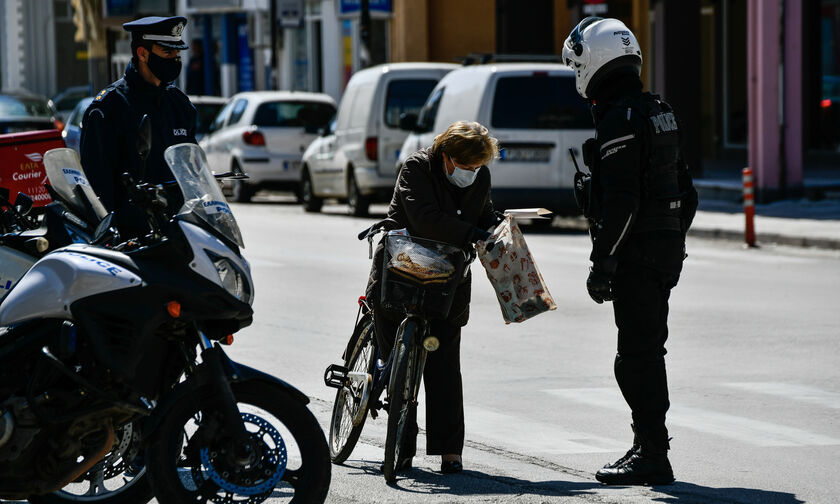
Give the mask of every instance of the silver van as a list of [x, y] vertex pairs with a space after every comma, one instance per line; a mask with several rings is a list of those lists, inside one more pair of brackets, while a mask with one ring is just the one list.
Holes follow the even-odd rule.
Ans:
[[311, 143], [302, 158], [301, 181], [301, 197], [305, 211], [319, 211], [325, 198], [335, 198], [347, 201], [350, 213], [357, 216], [366, 214], [370, 203], [390, 201], [396, 179], [396, 161], [408, 131], [400, 129], [400, 117], [405, 114], [417, 113], [431, 91], [443, 76], [459, 66], [453, 64], [435, 63], [393, 63], [372, 67], [355, 73], [349, 81], [342, 97], [334, 124], [324, 130], [321, 136]]
[[485, 125], [500, 142], [501, 157], [489, 165], [492, 176], [492, 199], [496, 208], [544, 207], [560, 214], [578, 214], [572, 190], [574, 167], [569, 154], [569, 147], [579, 153], [583, 142], [594, 135], [594, 126], [588, 104], [576, 91], [573, 71], [564, 65], [548, 63], [499, 63], [462, 67], [447, 74], [435, 87], [417, 117], [405, 116], [402, 126], [411, 131], [400, 150], [399, 165], [413, 152], [431, 145], [433, 139], [456, 120], [475, 121]]

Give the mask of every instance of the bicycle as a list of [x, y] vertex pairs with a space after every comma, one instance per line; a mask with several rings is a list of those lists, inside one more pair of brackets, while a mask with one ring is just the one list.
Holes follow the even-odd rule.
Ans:
[[[368, 413], [375, 419], [379, 410], [387, 408], [388, 420], [384, 461], [384, 475], [387, 482], [395, 482], [397, 466], [411, 409], [416, 406], [427, 353], [438, 349], [439, 340], [428, 332], [430, 320], [447, 318], [456, 288], [465, 276], [473, 255], [451, 245], [408, 235], [402, 230], [385, 234], [381, 303], [383, 310], [402, 316], [402, 320], [396, 333], [393, 347], [386, 362], [382, 361], [376, 338], [371, 303], [363, 296], [358, 299], [359, 307], [353, 333], [343, 354], [344, 365], [331, 365], [326, 369], [324, 379], [327, 385], [338, 389], [330, 423], [329, 444], [333, 464], [341, 464], [348, 458], [358, 440]], [[361, 235], [371, 240], [379, 231], [374, 226]], [[378, 398], [385, 389], [388, 394], [385, 403]]]

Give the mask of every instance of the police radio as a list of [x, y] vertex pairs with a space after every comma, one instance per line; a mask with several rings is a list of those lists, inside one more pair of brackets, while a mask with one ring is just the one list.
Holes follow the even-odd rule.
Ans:
[[593, 218], [591, 211], [591, 197], [592, 175], [581, 171], [577, 162], [573, 148], [569, 148], [569, 152], [576, 171], [574, 178], [574, 196], [578, 207], [586, 218], [589, 219]]

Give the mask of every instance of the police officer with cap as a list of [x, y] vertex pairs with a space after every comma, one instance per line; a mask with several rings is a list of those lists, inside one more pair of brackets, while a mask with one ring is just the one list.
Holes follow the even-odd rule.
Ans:
[[[116, 225], [124, 236], [144, 235], [148, 230], [145, 214], [130, 203], [120, 177], [125, 172], [131, 173], [135, 180], [156, 184], [170, 181], [174, 179], [163, 158], [163, 152], [171, 145], [188, 142], [195, 143], [196, 110], [186, 95], [172, 83], [179, 77], [182, 66], [179, 52], [189, 47], [180, 37], [188, 19], [180, 16], [170, 17], [147, 17], [123, 24], [123, 28], [131, 34], [132, 58], [123, 77], [100, 92], [86, 111], [83, 120], [80, 148], [82, 164], [94, 190], [106, 208], [115, 212]], [[144, 167], [137, 151], [137, 140], [140, 123], [144, 114], [149, 116], [152, 134], [151, 150]], [[176, 205], [180, 206], [180, 202], [170, 200], [170, 210]]]
[[577, 91], [591, 102], [597, 136], [583, 145], [584, 161], [591, 171], [591, 177], [577, 186], [585, 215], [589, 220], [593, 244], [587, 288], [592, 299], [598, 303], [612, 300], [618, 339], [614, 370], [619, 387], [632, 412], [634, 443], [626, 455], [598, 471], [595, 478], [608, 485], [669, 484], [675, 480], [668, 456], [669, 437], [665, 422], [669, 402], [665, 363], [669, 291], [677, 284], [685, 255], [685, 236], [694, 216], [697, 204], [697, 195], [682, 156], [681, 129], [673, 109], [656, 95], [642, 92], [640, 76], [642, 57], [638, 42], [632, 32], [619, 20], [589, 17], [579, 23], [564, 42], [563, 61], [575, 71]]

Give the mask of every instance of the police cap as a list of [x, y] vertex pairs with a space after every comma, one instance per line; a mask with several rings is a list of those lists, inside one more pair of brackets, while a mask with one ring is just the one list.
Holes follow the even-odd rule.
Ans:
[[151, 42], [170, 49], [185, 50], [189, 47], [181, 38], [182, 31], [187, 23], [187, 19], [181, 16], [165, 17], [152, 16], [143, 18], [123, 24], [123, 28], [132, 34], [132, 40], [137, 40]]

